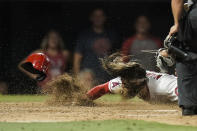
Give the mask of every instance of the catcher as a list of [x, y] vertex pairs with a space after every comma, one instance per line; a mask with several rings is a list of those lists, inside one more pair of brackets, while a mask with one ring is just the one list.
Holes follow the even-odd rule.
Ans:
[[108, 93], [111, 93], [120, 94], [128, 98], [132, 98], [137, 95], [140, 98], [146, 101], [155, 101], [168, 102], [166, 101], [176, 102], [178, 99], [177, 78], [176, 76], [172, 75], [166, 74], [173, 66], [175, 64], [173, 58], [168, 55], [166, 50], [164, 49], [160, 49], [158, 54], [157, 57], [157, 65], [160, 69], [163, 72], [167, 72], [165, 73], [158, 73], [150, 71], [145, 71], [136, 61], [132, 61], [125, 63], [124, 61], [124, 57], [119, 54], [114, 54], [102, 60], [103, 67], [112, 75], [118, 78], [113, 79], [106, 83], [101, 85], [99, 85], [91, 89], [87, 94], [90, 99], [94, 100]]

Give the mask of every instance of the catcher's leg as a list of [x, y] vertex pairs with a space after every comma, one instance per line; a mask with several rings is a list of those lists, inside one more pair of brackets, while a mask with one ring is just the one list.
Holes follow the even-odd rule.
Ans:
[[101, 85], [99, 85], [93, 88], [89, 91], [88, 91], [87, 95], [90, 99], [94, 100], [97, 99], [102, 96], [108, 93], [119, 93], [120, 91], [121, 89], [122, 91], [122, 82], [120, 77], [116, 77], [118, 78], [113, 79], [106, 83]]

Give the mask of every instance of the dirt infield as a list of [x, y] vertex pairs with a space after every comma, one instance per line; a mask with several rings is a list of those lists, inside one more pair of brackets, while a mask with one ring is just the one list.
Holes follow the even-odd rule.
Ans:
[[139, 120], [154, 121], [162, 123], [181, 125], [192, 125], [197, 126], [197, 117], [182, 117], [179, 109], [177, 106], [167, 105], [153, 105], [148, 103], [142, 102], [114, 102], [113, 104], [107, 103], [100, 103], [95, 107], [72, 106], [52, 106], [45, 103], [36, 102], [32, 103], [33, 102], [23, 103], [8, 103], [2, 102], [4, 103], [0, 103], [0, 122], [63, 122], [70, 121], [93, 120], [100, 120], [123, 119], [134, 119]]

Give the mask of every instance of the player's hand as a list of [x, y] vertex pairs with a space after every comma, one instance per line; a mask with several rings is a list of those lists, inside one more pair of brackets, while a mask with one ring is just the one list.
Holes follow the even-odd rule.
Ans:
[[173, 36], [172, 35], [177, 33], [179, 28], [179, 26], [180, 25], [176, 24], [172, 26], [169, 33], [169, 36]]
[[162, 56], [165, 57], [169, 57], [168, 51], [164, 49], [165, 50], [162, 50], [158, 53]]

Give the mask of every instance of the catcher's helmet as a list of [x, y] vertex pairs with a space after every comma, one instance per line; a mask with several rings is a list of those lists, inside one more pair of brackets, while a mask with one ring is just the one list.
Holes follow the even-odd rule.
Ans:
[[40, 81], [41, 81], [45, 79], [46, 78], [46, 74], [48, 70], [50, 63], [50, 61], [48, 57], [43, 53], [34, 53], [30, 55], [29, 55], [25, 61], [24, 65], [23, 63], [22, 66], [23, 68], [29, 72], [33, 74], [38, 74], [41, 76], [36, 79]]

